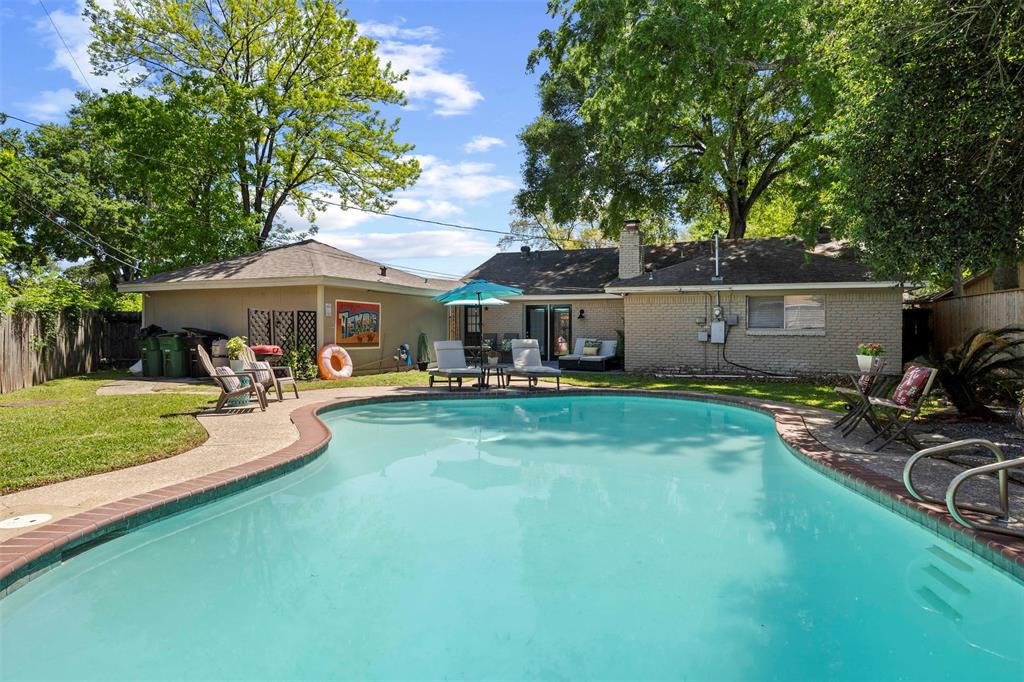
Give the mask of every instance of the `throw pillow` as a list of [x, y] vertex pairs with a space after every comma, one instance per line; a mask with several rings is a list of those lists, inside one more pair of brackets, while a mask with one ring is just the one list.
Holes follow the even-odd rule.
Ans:
[[269, 363], [264, 361], [255, 361], [257, 362], [247, 363], [249, 365], [248, 369], [254, 370], [254, 374], [257, 382], [267, 386], [273, 382], [273, 372]]
[[224, 377], [223, 384], [227, 392], [232, 392], [241, 388], [241, 383], [237, 375], [228, 367], [217, 367], [216, 371], [218, 375]]
[[599, 347], [585, 346], [583, 350], [583, 356], [598, 356]]
[[913, 367], [907, 371], [892, 395], [892, 401], [898, 405], [909, 407], [915, 403], [919, 398], [925, 387], [931, 374], [931, 369], [920, 367]]

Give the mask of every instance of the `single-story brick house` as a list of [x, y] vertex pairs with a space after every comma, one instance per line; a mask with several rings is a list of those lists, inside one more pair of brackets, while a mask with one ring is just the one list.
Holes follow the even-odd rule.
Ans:
[[414, 354], [419, 334], [424, 332], [430, 342], [448, 337], [448, 311], [431, 298], [461, 284], [457, 281], [424, 277], [378, 263], [312, 240], [306, 240], [221, 261], [179, 269], [119, 285], [119, 290], [143, 294], [143, 326], [154, 324], [171, 331], [195, 327], [248, 338], [251, 344], [276, 344], [288, 349], [306, 346], [317, 348], [326, 342], [340, 342], [349, 352], [358, 371], [369, 371], [393, 365], [394, 350], [401, 344], [409, 344]]
[[796, 238], [721, 240], [717, 262], [714, 242], [705, 241], [643, 246], [638, 223], [631, 221], [624, 227], [619, 247], [556, 251], [524, 251], [497, 254], [467, 275], [521, 288], [525, 296], [509, 299], [510, 305], [485, 309], [480, 322], [470, 310], [458, 321], [465, 339], [475, 334], [510, 334], [539, 339], [545, 359], [552, 360], [578, 337], [613, 339], [623, 334], [625, 369], [630, 372], [739, 372], [759, 369], [774, 372], [830, 373], [856, 370], [855, 351], [859, 342], [882, 342], [891, 368], [901, 366], [902, 288], [899, 282], [878, 280], [850, 253], [832, 242], [808, 249]]

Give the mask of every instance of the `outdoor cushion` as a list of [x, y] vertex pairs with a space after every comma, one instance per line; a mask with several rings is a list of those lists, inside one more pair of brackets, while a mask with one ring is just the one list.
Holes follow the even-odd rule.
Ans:
[[592, 356], [597, 356], [599, 351], [599, 347], [590, 346], [586, 346], [583, 350], [583, 357]]
[[562, 371], [560, 369], [544, 366], [535, 366], [533, 367], [518, 369], [512, 369], [508, 370], [508, 373], [522, 376], [541, 375], [560, 376]]
[[456, 367], [454, 368], [439, 368], [429, 370], [429, 373], [438, 375], [451, 376], [480, 376], [480, 370], [476, 368], [466, 367]]
[[898, 405], [905, 407], [911, 406], [918, 400], [932, 373], [932, 369], [921, 367], [913, 367], [907, 371], [892, 395], [892, 402]]
[[615, 355], [595, 355], [593, 356], [580, 358], [581, 362], [603, 362], [612, 359]]
[[459, 340], [452, 340], [448, 341], [434, 341], [435, 354], [438, 369], [445, 369], [466, 368], [467, 366], [462, 342]]
[[616, 340], [602, 340], [600, 343], [600, 349], [598, 355], [603, 356], [614, 356], [616, 352], [617, 342]]
[[266, 385], [272, 383], [274, 378], [273, 371], [270, 364], [264, 361], [258, 361], [254, 362], [249, 362], [245, 363], [247, 369], [253, 370], [257, 382]]
[[223, 382], [227, 392], [232, 392], [239, 389], [242, 385], [240, 380], [236, 374], [228, 367], [216, 367], [215, 370], [218, 375], [224, 377]]
[[581, 338], [577, 338], [575, 342], [573, 352], [570, 356], [575, 356], [577, 357], [583, 355], [583, 350], [586, 342], [590, 341], [593, 339]]

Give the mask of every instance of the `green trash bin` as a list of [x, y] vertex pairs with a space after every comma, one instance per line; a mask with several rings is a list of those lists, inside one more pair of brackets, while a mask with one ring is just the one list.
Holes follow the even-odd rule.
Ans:
[[143, 376], [148, 377], [158, 377], [163, 375], [163, 358], [157, 337], [147, 337], [140, 342], [140, 347], [143, 366]]
[[188, 377], [189, 373], [187, 352], [181, 336], [177, 334], [164, 334], [158, 336], [160, 353], [163, 357], [162, 367], [164, 376], [174, 378]]

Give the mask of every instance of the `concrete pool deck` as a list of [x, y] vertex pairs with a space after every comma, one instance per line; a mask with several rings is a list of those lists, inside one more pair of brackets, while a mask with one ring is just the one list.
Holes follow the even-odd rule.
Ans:
[[[0, 520], [24, 514], [43, 513], [54, 516], [47, 523], [16, 530], [0, 530], [0, 596], [39, 570], [59, 562], [64, 552], [202, 503], [290, 471], [321, 454], [331, 436], [315, 414], [323, 408], [348, 403], [409, 400], [425, 397], [463, 399], [508, 395], [551, 395], [554, 391], [492, 390], [481, 394], [472, 389], [450, 393], [444, 388], [410, 387], [364, 387], [305, 391], [299, 399], [273, 400], [265, 413], [254, 407], [218, 413], [207, 410], [196, 417], [209, 433], [208, 441], [188, 452], [137, 466], [0, 496]], [[671, 391], [641, 391], [566, 388], [560, 393], [634, 394], [714, 401], [744, 406], [773, 414], [781, 437], [819, 471], [966, 547], [1024, 580], [1024, 541], [965, 529], [953, 523], [944, 507], [916, 502], [905, 492], [901, 478], [903, 464], [911, 452], [906, 448], [875, 455], [863, 448], [864, 435], [858, 434], [837, 445], [829, 425], [837, 416], [833, 412], [745, 398]], [[919, 488], [939, 496], [950, 479], [964, 467], [946, 462], [936, 462], [920, 467]], [[965, 490], [964, 500], [991, 498], [983, 483]], [[1024, 487], [1013, 485], [1015, 508], [1024, 508]]]

